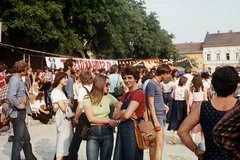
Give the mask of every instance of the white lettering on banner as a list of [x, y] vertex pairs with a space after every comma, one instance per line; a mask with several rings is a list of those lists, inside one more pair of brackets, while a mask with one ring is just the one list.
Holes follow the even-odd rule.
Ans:
[[[76, 60], [77, 67], [78, 67], [80, 71], [87, 70], [88, 70], [89, 67], [93, 67], [93, 69], [100, 70], [98, 69], [105, 68], [106, 70], [110, 70], [111, 65], [116, 64], [118, 64], [118, 62], [114, 60], [98, 60], [82, 59], [74, 58], [72, 59]], [[45, 57], [46, 62], [48, 67], [52, 69], [57, 69], [62, 68], [64, 67], [63, 63], [65, 62], [67, 58], [51, 57]]]

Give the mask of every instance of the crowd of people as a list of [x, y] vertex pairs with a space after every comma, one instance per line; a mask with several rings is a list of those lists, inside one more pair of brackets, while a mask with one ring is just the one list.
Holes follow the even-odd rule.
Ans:
[[[2, 61], [0, 64], [0, 83], [1, 113], [1, 127], [6, 129], [6, 126], [10, 126], [11, 133], [8, 140], [13, 141], [11, 160], [19, 159], [21, 150], [23, 149], [26, 159], [32, 160], [37, 159], [32, 152], [31, 144], [26, 122], [26, 116], [31, 116], [34, 120], [38, 120], [44, 124], [56, 123], [57, 136], [55, 155], [55, 159], [60, 160], [67, 159], [78, 160], [78, 151], [81, 145], [82, 139], [75, 128], [79, 122], [80, 117], [86, 116], [91, 126], [91, 134], [86, 144], [86, 156], [88, 160], [109, 160], [113, 158], [115, 160], [139, 160], [143, 159], [143, 150], [139, 149], [135, 135], [133, 119], [138, 123], [142, 122], [145, 105], [150, 111], [151, 120], [156, 132], [156, 145], [150, 147], [149, 152], [149, 156], [151, 160], [162, 159], [162, 153], [164, 145], [164, 127], [168, 123], [168, 130], [173, 132], [172, 143], [176, 144], [177, 133], [183, 143], [201, 159], [240, 159], [239, 140], [239, 108], [238, 93], [239, 75], [235, 68], [230, 66], [218, 67], [212, 75], [206, 72], [196, 74], [192, 74], [190, 66], [185, 68], [185, 74], [179, 76], [177, 68], [173, 70], [166, 64], [162, 64], [158, 66], [156, 70], [146, 71], [142, 71], [137, 68], [130, 65], [125, 67], [120, 70], [118, 65], [112, 65], [109, 72], [104, 69], [95, 70], [90, 66], [88, 70], [78, 71], [75, 59], [69, 58], [64, 63], [64, 67], [57, 70], [51, 69], [45, 65], [44, 71], [38, 70], [34, 74], [25, 61], [18, 61], [14, 63], [13, 70], [7, 70], [7, 66]], [[196, 145], [200, 142], [194, 141], [197, 132], [201, 132], [201, 143], [205, 144], [205, 149]], [[122, 85], [123, 92], [122, 96], [117, 94], [115, 89]], [[114, 131], [117, 135], [115, 145], [114, 143]], [[226, 127], [232, 123], [237, 126]], [[235, 127], [234, 132], [230, 129]], [[231, 133], [226, 133], [226, 129]]]

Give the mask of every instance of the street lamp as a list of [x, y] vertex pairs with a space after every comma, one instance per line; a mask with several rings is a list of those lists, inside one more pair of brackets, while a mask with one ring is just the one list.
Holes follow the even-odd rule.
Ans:
[[131, 58], [130, 56], [131, 60], [131, 65], [132, 63], [132, 48], [134, 43], [134, 39], [133, 41], [132, 36], [129, 40], [129, 44], [131, 53]]

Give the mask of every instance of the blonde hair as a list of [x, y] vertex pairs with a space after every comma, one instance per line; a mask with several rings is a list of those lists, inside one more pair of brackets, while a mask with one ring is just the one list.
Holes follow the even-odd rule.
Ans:
[[93, 83], [92, 89], [90, 93], [83, 98], [89, 98], [90, 96], [92, 104], [94, 105], [98, 105], [100, 102], [104, 94], [104, 88], [106, 84], [106, 79], [107, 81], [108, 77], [104, 75], [100, 75], [100, 74], [98, 75], [94, 78]]

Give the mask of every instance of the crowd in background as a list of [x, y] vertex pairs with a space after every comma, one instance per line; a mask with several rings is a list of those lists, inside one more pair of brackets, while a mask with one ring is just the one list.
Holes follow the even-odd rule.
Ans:
[[[211, 136], [213, 128], [226, 112], [232, 108], [236, 102], [233, 98], [237, 99], [240, 95], [239, 90], [238, 75], [235, 69], [230, 67], [218, 67], [212, 76], [207, 72], [196, 73], [192, 74], [190, 66], [185, 68], [185, 74], [179, 75], [177, 69], [171, 70], [168, 65], [159, 65], [156, 69], [148, 70], [143, 70], [131, 66], [127, 66], [120, 70], [118, 65], [113, 65], [108, 72], [103, 68], [97, 71], [90, 66], [88, 70], [82, 71], [77, 70], [76, 62], [72, 59], [68, 59], [64, 64], [64, 68], [54, 69], [45, 66], [43, 70], [38, 69], [35, 73], [23, 63], [19, 67], [26, 67], [27, 70], [12, 69], [8, 70], [4, 62], [0, 62], [0, 88], [2, 113], [0, 126], [2, 130], [6, 129], [10, 126], [10, 134], [8, 141], [14, 141], [14, 137], [17, 129], [14, 126], [16, 122], [12, 121], [6, 121], [6, 116], [9, 102], [7, 97], [9, 80], [14, 73], [18, 73], [26, 88], [27, 88], [30, 106], [32, 113], [27, 113], [27, 116], [31, 116], [34, 120], [38, 120], [44, 124], [50, 124], [55, 121], [57, 128], [57, 139], [55, 159], [77, 159], [77, 154], [82, 140], [74, 129], [81, 115], [86, 115], [92, 126], [91, 136], [87, 143], [86, 152], [88, 160], [97, 159], [100, 151], [100, 160], [110, 159], [113, 151], [113, 133], [117, 132], [117, 137], [114, 154], [114, 159], [143, 159], [143, 151], [138, 149], [135, 137], [132, 119], [136, 119], [139, 124], [144, 113], [145, 103], [150, 110], [152, 122], [157, 132], [157, 146], [150, 148], [150, 159], [161, 159], [163, 146], [164, 136], [163, 127], [169, 122], [168, 130], [173, 131], [172, 142], [175, 145], [178, 132], [182, 142], [200, 158], [209, 159], [210, 155], [219, 156], [226, 159], [228, 158], [219, 150]], [[201, 142], [205, 142], [207, 147], [198, 149], [195, 144], [201, 143], [194, 140], [197, 132], [201, 132]], [[222, 92], [230, 89], [221, 87], [220, 83], [225, 83], [231, 87], [230, 83], [234, 83], [232, 89], [237, 85], [236, 89], [225, 95]], [[219, 115], [202, 118], [208, 109], [204, 109], [204, 105], [210, 108], [209, 113], [215, 113], [214, 109], [220, 110]], [[115, 94], [115, 88], [122, 85], [124, 94], [120, 96]], [[232, 95], [228, 100], [221, 101], [220, 97], [224, 97]], [[227, 110], [221, 103], [230, 104]], [[212, 119], [217, 118], [216, 122], [209, 124]], [[53, 104], [58, 104], [58, 108], [55, 111]], [[230, 80], [225, 79], [225, 73], [229, 76]], [[35, 155], [29, 153], [30, 157]], [[15, 129], [14, 134], [11, 128]], [[238, 79], [234, 81], [234, 76]], [[5, 97], [1, 95], [5, 92]], [[69, 99], [69, 103], [64, 102]], [[117, 131], [114, 128], [118, 127]]]

